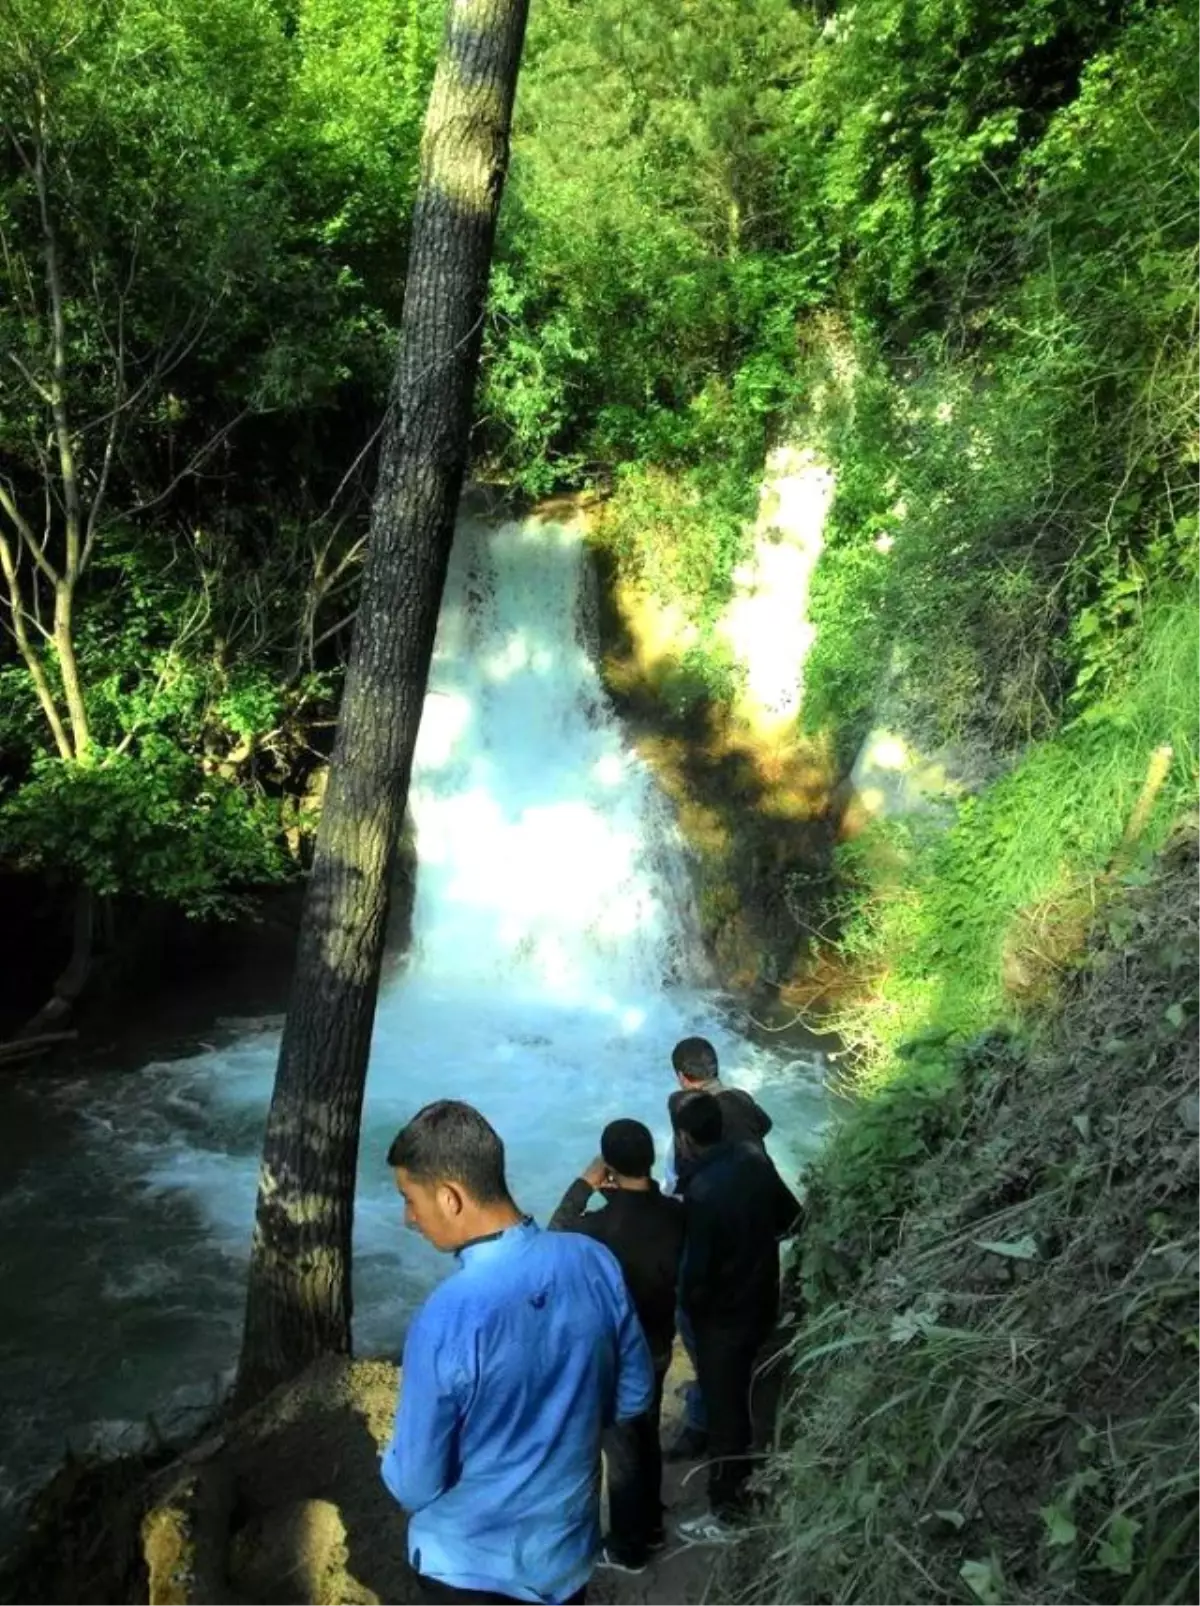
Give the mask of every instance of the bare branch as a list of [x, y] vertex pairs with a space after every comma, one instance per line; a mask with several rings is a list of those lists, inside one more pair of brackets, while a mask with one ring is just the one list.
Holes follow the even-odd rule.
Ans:
[[70, 761], [75, 756], [71, 741], [55, 700], [44, 666], [26, 631], [26, 618], [15, 557], [8, 537], [0, 531], [0, 569], [5, 577], [11, 621], [11, 631], [21, 657], [25, 664], [61, 758]]
[[0, 507], [8, 517], [39, 568], [51, 584], [58, 585], [61, 577], [46, 556], [32, 529], [17, 506], [11, 482], [0, 476]]
[[51, 391], [38, 380], [16, 354], [10, 351], [7, 355], [30, 387], [44, 404], [48, 406], [53, 406], [53, 397]]
[[390, 401], [379, 423], [350, 465], [334, 492], [320, 522], [329, 517], [350, 480], [379, 439], [387, 423], [392, 410], [392, 404]]
[[39, 125], [34, 154], [33, 175], [39, 206], [45, 256], [45, 273], [51, 313], [53, 380], [50, 402], [54, 422], [65, 506], [66, 541], [65, 580], [71, 585], [80, 573], [82, 529], [80, 494], [66, 400], [67, 356], [67, 336], [57, 235], [51, 215], [45, 160], [45, 145], [42, 126], [44, 115], [44, 94], [39, 94]]
[[193, 476], [205, 460], [215, 452], [234, 430], [254, 410], [246, 407], [211, 437], [192, 457], [182, 470], [175, 475], [165, 488], [153, 496], [123, 509], [121, 517], [127, 517], [142, 513], [160, 505], [170, 497], [183, 481]]

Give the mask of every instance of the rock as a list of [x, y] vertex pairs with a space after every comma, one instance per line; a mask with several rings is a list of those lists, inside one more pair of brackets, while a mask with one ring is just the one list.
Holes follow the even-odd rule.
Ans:
[[327, 1597], [323, 1589], [332, 1567], [345, 1560], [345, 1529], [337, 1506], [325, 1500], [306, 1499], [275, 1508], [253, 1518], [234, 1536], [229, 1561], [234, 1587], [242, 1600], [279, 1606], [319, 1606]]
[[211, 1462], [201, 1467], [173, 1468], [154, 1486], [141, 1529], [142, 1552], [148, 1573], [148, 1606], [188, 1606], [194, 1602], [212, 1606], [230, 1600], [224, 1566], [232, 1504], [230, 1484], [226, 1473]]

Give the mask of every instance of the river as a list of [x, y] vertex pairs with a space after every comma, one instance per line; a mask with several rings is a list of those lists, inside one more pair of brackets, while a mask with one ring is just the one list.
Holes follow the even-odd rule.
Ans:
[[[727, 1078], [758, 1093], [777, 1121], [773, 1153], [791, 1171], [817, 1144], [824, 1118], [819, 1056], [774, 1055], [740, 1037], [710, 984], [697, 933], [686, 853], [666, 803], [608, 707], [591, 654], [585, 553], [578, 528], [534, 519], [497, 525], [466, 517], [458, 528], [411, 787], [419, 864], [410, 954], [389, 962], [379, 998], [365, 1108], [355, 1229], [356, 1344], [361, 1353], [398, 1351], [408, 1312], [448, 1267], [403, 1225], [384, 1157], [396, 1128], [428, 1099], [457, 1095], [480, 1105], [505, 1139], [511, 1185], [520, 1204], [543, 1220], [573, 1176], [594, 1156], [603, 1123], [621, 1114], [643, 1118], [665, 1144], [670, 1049], [678, 1037], [700, 1031], [716, 1043]], [[236, 1355], [259, 1146], [277, 1050], [277, 1032], [232, 1027], [211, 1051], [118, 1074], [56, 1079], [35, 1071], [0, 1083], [0, 1528], [68, 1443], [116, 1446], [140, 1438], [148, 1418], [213, 1400]]]

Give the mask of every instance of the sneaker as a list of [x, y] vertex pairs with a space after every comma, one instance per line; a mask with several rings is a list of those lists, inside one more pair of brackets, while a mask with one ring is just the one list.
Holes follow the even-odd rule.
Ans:
[[615, 1552], [607, 1542], [601, 1548], [596, 1564], [597, 1568], [634, 1576], [644, 1573], [647, 1565], [646, 1561], [635, 1562]]
[[664, 1451], [664, 1461], [671, 1462], [699, 1459], [705, 1454], [708, 1446], [708, 1437], [707, 1433], [693, 1427], [685, 1426], [680, 1431], [676, 1438]]
[[705, 1512], [698, 1516], [681, 1521], [677, 1526], [677, 1534], [685, 1543], [698, 1544], [727, 1544], [736, 1540], [739, 1536], [736, 1528], [712, 1512]]

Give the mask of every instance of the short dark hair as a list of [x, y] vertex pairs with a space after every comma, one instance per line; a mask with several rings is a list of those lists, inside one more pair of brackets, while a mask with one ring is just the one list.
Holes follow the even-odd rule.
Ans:
[[504, 1142], [480, 1112], [465, 1102], [445, 1099], [426, 1104], [399, 1132], [388, 1149], [387, 1161], [390, 1167], [403, 1168], [418, 1181], [426, 1184], [456, 1182], [479, 1204], [504, 1203], [509, 1197], [505, 1173]]
[[691, 1140], [694, 1146], [701, 1148], [711, 1147], [721, 1140], [723, 1133], [723, 1117], [719, 1099], [714, 1095], [697, 1091], [681, 1099], [675, 1111], [674, 1122], [675, 1129]]
[[672, 1064], [676, 1073], [696, 1082], [709, 1082], [719, 1078], [719, 1066], [716, 1051], [707, 1039], [700, 1037], [689, 1037], [678, 1042], [672, 1052]]
[[631, 1178], [649, 1177], [654, 1163], [654, 1145], [651, 1132], [642, 1122], [624, 1118], [612, 1122], [604, 1129], [601, 1139], [601, 1155], [607, 1165], [617, 1174]]

